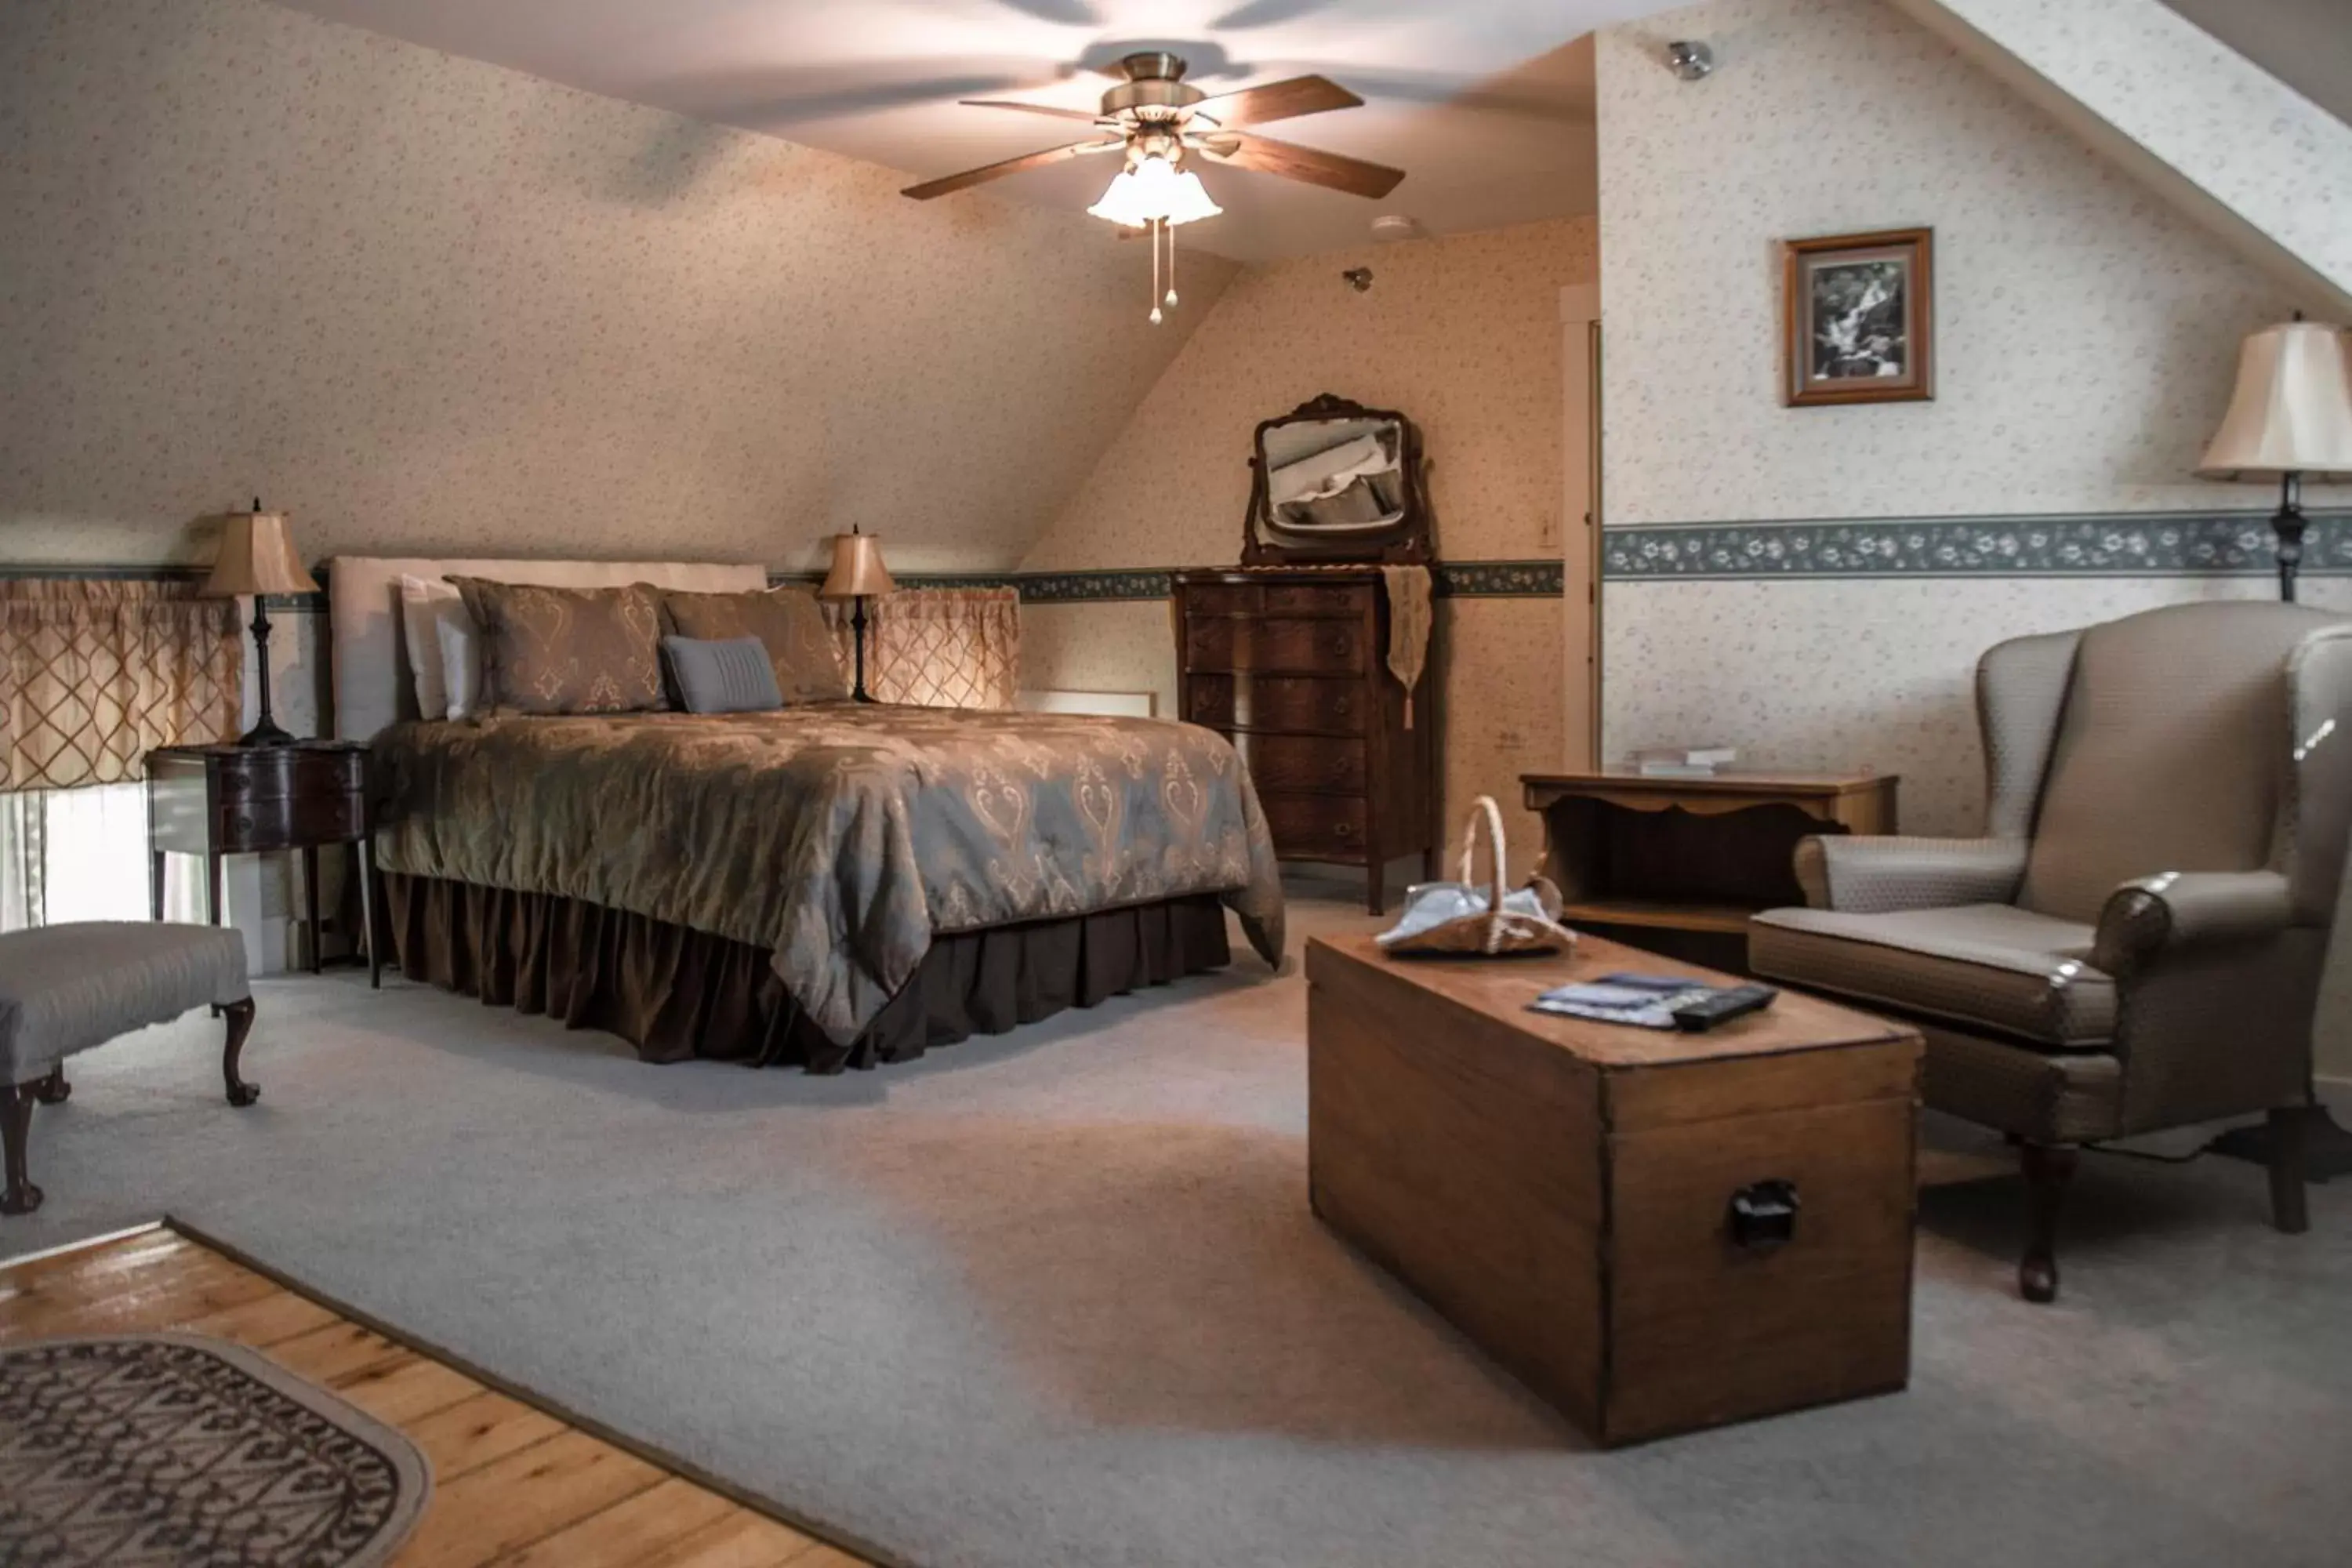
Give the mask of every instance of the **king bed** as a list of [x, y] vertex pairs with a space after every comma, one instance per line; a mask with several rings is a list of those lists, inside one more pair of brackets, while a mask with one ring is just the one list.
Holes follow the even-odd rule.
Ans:
[[[767, 711], [688, 713], [602, 695], [610, 710], [518, 712], [495, 703], [470, 718], [425, 717], [410, 654], [421, 592], [455, 581], [492, 626], [499, 595], [548, 590], [517, 614], [525, 622], [562, 595], [663, 595], [673, 608], [761, 605], [769, 588], [761, 566], [339, 558], [329, 564], [337, 731], [373, 745], [378, 857], [394, 959], [408, 976], [627, 1038], [648, 1061], [705, 1058], [799, 1064], [817, 1072], [873, 1066], [1228, 963], [1227, 906], [1269, 964], [1281, 955], [1283, 907], [1267, 827], [1244, 768], [1222, 736], [1177, 721], [872, 705], [820, 696]], [[425, 671], [428, 708], [442, 702], [437, 672]], [[535, 701], [509, 668], [510, 699]]]

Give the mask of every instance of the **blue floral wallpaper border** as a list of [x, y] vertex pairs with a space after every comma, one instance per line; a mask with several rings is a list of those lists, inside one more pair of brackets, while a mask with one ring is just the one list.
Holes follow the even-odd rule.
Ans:
[[[2157, 513], [1662, 524], [1610, 528], [1604, 531], [1602, 577], [1613, 581], [1780, 578], [1784, 577], [2162, 575], [2266, 574], [2274, 571], [2273, 537], [2266, 512], [2195, 513]], [[2352, 513], [2313, 513], [2305, 545], [2304, 573], [2352, 574]]]
[[[1604, 531], [1601, 577], [1612, 582], [1874, 577], [2268, 574], [2274, 567], [2268, 512], [2244, 511], [1676, 523], [1612, 527]], [[1169, 597], [1173, 567], [1110, 570], [898, 574], [908, 587], [1014, 587], [1025, 605], [1160, 600]], [[1434, 567], [1436, 593], [1443, 597], [1556, 597], [1565, 590], [1560, 561], [1448, 561]], [[2305, 542], [2305, 574], [2352, 574], [2352, 512], [2314, 512]], [[0, 563], [0, 580], [68, 577], [184, 580], [203, 575], [201, 566]], [[268, 597], [272, 613], [325, 614], [324, 592]], [[821, 574], [774, 574], [772, 584], [821, 582]]]

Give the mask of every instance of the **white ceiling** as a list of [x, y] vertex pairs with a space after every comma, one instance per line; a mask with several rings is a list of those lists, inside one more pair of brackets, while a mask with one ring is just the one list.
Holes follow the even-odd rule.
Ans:
[[[280, 0], [293, 8], [596, 92], [832, 150], [928, 178], [1078, 139], [1086, 128], [1005, 111], [959, 106], [960, 97], [1007, 97], [1093, 110], [1108, 82], [1087, 70], [1137, 47], [1171, 47], [1192, 61], [1192, 79], [1213, 93], [1316, 70], [1359, 92], [1365, 106], [1269, 126], [1268, 134], [1404, 168], [1408, 178], [1380, 204], [1255, 173], [1206, 166], [1202, 174], [1226, 215], [1184, 229], [1184, 241], [1246, 261], [1362, 245], [1374, 216], [1404, 213], [1441, 234], [1592, 211], [1596, 203], [1591, 29], [1666, 6], [1659, 0]], [[1093, 202], [1112, 171], [1096, 158], [1013, 175], [988, 188], [1004, 198], [1073, 208]]]

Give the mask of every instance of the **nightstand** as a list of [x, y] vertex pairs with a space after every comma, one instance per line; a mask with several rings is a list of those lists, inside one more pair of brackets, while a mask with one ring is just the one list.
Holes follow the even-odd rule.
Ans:
[[320, 969], [318, 848], [322, 846], [351, 844], [357, 846], [362, 914], [372, 986], [381, 986], [380, 944], [374, 923], [373, 863], [368, 796], [368, 747], [356, 742], [307, 741], [275, 746], [206, 745], [162, 747], [147, 753], [152, 914], [163, 919], [165, 855], [176, 852], [205, 858], [208, 920], [216, 926], [222, 920], [222, 858], [228, 854], [293, 849], [302, 852], [310, 970]]

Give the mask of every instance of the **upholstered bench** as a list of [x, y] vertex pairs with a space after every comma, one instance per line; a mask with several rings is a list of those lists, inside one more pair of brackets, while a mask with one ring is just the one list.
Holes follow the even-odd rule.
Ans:
[[34, 1102], [58, 1105], [71, 1093], [62, 1066], [66, 1058], [131, 1030], [173, 1019], [197, 1006], [217, 1006], [227, 1020], [224, 1066], [228, 1101], [235, 1106], [251, 1105], [259, 1089], [238, 1077], [238, 1058], [254, 1019], [244, 943], [234, 931], [194, 924], [110, 921], [65, 924], [0, 933], [0, 1134], [5, 1134], [5, 1192], [0, 1192], [0, 1215], [22, 1215], [37, 1208], [44, 1194], [28, 1179], [26, 1152]]

